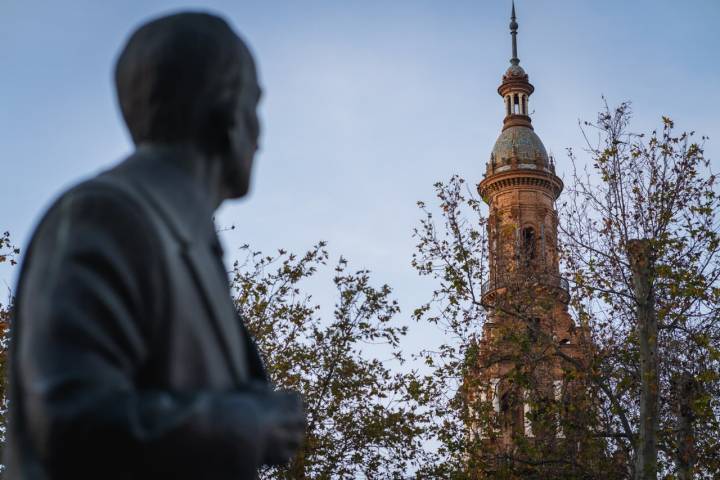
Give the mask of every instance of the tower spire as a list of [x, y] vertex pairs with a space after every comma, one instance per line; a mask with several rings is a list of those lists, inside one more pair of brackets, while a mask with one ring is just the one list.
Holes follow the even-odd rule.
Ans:
[[514, 0], [513, 0], [512, 5], [511, 21], [509, 25], [512, 37], [512, 57], [510, 61], [511, 65], [519, 65], [520, 60], [517, 56], [517, 38], [516, 40], [518, 25], [516, 21], [516, 14], [515, 9]]

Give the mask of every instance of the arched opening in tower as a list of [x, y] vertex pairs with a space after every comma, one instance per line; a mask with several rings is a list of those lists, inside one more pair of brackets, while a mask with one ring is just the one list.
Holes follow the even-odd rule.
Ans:
[[525, 267], [530, 267], [534, 260], [536, 256], [536, 234], [534, 228], [530, 227], [525, 227], [522, 232], [522, 258]]

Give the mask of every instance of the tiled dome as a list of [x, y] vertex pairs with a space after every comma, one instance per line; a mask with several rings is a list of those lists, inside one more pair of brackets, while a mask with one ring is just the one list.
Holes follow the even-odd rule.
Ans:
[[518, 163], [536, 163], [539, 156], [544, 165], [548, 165], [548, 156], [545, 148], [542, 142], [532, 129], [524, 126], [513, 126], [504, 130], [498, 138], [493, 149], [493, 156], [498, 165], [501, 165], [513, 156], [513, 146], [518, 159]]

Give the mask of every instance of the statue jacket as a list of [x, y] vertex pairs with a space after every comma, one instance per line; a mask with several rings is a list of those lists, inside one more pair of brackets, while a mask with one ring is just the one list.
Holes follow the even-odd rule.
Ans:
[[12, 328], [9, 439], [5, 459], [9, 479], [254, 479], [264, 457], [260, 421], [268, 381], [257, 350], [235, 310], [212, 217], [214, 211], [190, 177], [168, 158], [148, 157], [139, 152], [112, 169], [71, 189], [57, 200], [40, 223], [27, 250], [19, 280]]

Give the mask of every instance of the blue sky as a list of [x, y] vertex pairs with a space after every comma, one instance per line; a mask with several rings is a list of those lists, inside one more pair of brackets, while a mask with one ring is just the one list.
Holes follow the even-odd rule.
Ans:
[[[249, 43], [256, 56], [264, 89], [262, 150], [257, 159], [252, 193], [246, 200], [225, 204], [218, 214], [219, 225], [237, 224], [236, 230], [223, 234], [229, 262], [244, 242], [266, 251], [281, 247], [301, 252], [321, 238], [329, 241], [332, 253], [349, 257], [352, 267], [372, 269], [376, 281], [392, 284], [406, 315], [427, 298], [432, 286], [409, 268], [414, 242], [410, 234], [419, 217], [415, 201], [432, 199], [432, 184], [457, 172], [474, 183], [479, 181], [501, 125], [504, 105], [496, 90], [510, 57], [509, 0], [283, 1], [126, 1], [120, 2], [3, 0], [0, 24], [0, 230], [10, 230], [18, 243], [24, 246], [40, 213], [61, 190], [126, 156], [132, 148], [118, 112], [111, 81], [113, 62], [129, 31], [149, 17], [187, 7], [221, 12]], [[706, 153], [716, 159], [720, 151], [715, 135], [720, 125], [720, 64], [716, 48], [720, 43], [720, 1], [608, 0], [602, 2], [570, 0], [517, 0], [519, 57], [536, 89], [530, 104], [536, 131], [557, 159], [559, 173], [569, 171], [565, 148], [583, 146], [577, 119], [593, 119], [601, 105], [601, 93], [611, 102], [633, 101], [636, 129], [645, 130], [658, 124], [660, 115], [670, 115], [679, 127], [711, 136]], [[319, 285], [318, 298], [327, 302], [333, 292]], [[14, 272], [3, 269], [0, 279], [12, 285]], [[423, 345], [425, 331], [413, 336], [415, 346]]]

